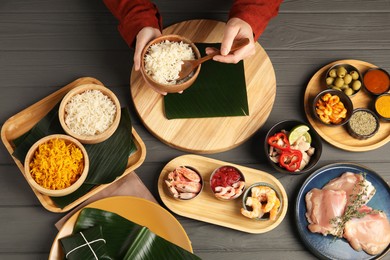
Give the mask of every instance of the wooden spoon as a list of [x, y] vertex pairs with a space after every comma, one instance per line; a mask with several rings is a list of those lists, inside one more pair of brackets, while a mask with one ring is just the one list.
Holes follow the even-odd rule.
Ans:
[[[220, 54], [220, 51], [218, 51], [198, 59], [194, 60], [183, 60], [183, 65], [182, 63], [181, 69], [179, 73], [179, 78], [176, 80], [180, 80], [184, 78], [185, 78], [202, 63], [213, 58], [215, 56]], [[249, 44], [250, 40], [247, 38], [243, 38], [241, 39], [235, 40], [232, 45], [231, 49], [229, 53], [231, 53]]]

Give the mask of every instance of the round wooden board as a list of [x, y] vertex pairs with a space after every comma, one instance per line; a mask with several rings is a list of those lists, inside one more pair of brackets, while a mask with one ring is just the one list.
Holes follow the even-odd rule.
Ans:
[[[177, 157], [170, 161], [162, 170], [158, 182], [158, 190], [161, 200], [170, 210], [179, 215], [198, 220], [245, 232], [258, 234], [270, 231], [278, 226], [283, 220], [287, 212], [288, 206], [288, 198], [285, 190], [282, 184], [272, 175], [262, 171], [205, 157], [197, 155], [190, 154]], [[265, 182], [271, 184], [281, 195], [282, 199], [282, 203], [276, 218], [274, 221], [268, 220], [262, 221], [250, 219], [241, 215], [240, 210], [242, 207], [242, 195], [238, 198], [232, 201], [222, 201], [217, 199], [212, 192], [209, 181], [211, 174], [213, 170], [224, 165], [231, 165], [236, 167], [241, 170], [245, 177], [246, 187], [248, 187], [254, 183], [259, 182]], [[182, 201], [172, 198], [164, 181], [169, 173], [179, 166], [190, 166], [195, 168], [202, 175], [204, 186], [200, 194], [194, 199], [187, 201]]]
[[[381, 121], [379, 130], [377, 134], [370, 138], [365, 140], [358, 140], [349, 135], [345, 126], [334, 127], [325, 125], [315, 119], [311, 111], [311, 105], [316, 94], [325, 89], [326, 88], [325, 81], [325, 74], [328, 69], [335, 64], [343, 63], [347, 63], [352, 65], [359, 69], [363, 76], [368, 69], [378, 66], [363, 61], [355, 60], [340, 60], [331, 63], [323, 67], [313, 75], [307, 86], [304, 96], [304, 109], [309, 122], [322, 138], [334, 146], [344, 150], [358, 152], [373, 150], [387, 144], [390, 140], [390, 123]], [[365, 108], [371, 108], [375, 98], [370, 95], [362, 88], [356, 95], [351, 98], [354, 108], [364, 107]]]
[[[249, 116], [184, 119], [175, 119], [169, 120], [165, 117], [163, 109], [163, 97], [152, 90], [150, 87], [146, 86], [140, 72], [136, 72], [133, 67], [131, 75], [130, 84], [132, 98], [137, 112], [146, 128], [155, 136], [160, 140], [168, 145], [178, 149], [193, 153], [213, 153], [225, 151], [233, 148], [241, 144], [254, 134], [266, 121], [271, 111], [275, 99], [276, 91], [276, 80], [274, 70], [271, 61], [263, 48], [256, 42], [256, 54], [253, 56], [244, 60], [245, 76], [246, 81], [249, 110]], [[221, 42], [225, 23], [211, 20], [192, 20], [179, 23], [166, 28], [163, 32], [165, 34], [178, 34], [186, 37], [195, 42]]]

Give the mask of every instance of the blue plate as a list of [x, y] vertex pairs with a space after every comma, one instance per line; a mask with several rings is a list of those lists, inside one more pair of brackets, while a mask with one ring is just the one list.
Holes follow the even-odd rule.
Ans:
[[390, 187], [377, 173], [361, 165], [348, 163], [335, 163], [319, 169], [309, 176], [301, 188], [297, 197], [295, 216], [299, 233], [304, 243], [310, 250], [313, 254], [322, 259], [352, 260], [373, 259], [377, 259], [383, 257], [390, 249], [389, 245], [381, 254], [375, 255], [370, 255], [362, 251], [356, 251], [351, 247], [346, 239], [342, 238], [336, 238], [332, 235], [324, 236], [318, 233], [312, 233], [307, 229], [308, 223], [305, 215], [306, 211], [305, 195], [313, 188], [318, 188], [320, 189], [332, 179], [338, 177], [347, 171], [355, 173], [366, 173], [366, 179], [372, 183], [376, 189], [376, 193], [367, 205], [375, 209], [382, 210], [390, 219]]

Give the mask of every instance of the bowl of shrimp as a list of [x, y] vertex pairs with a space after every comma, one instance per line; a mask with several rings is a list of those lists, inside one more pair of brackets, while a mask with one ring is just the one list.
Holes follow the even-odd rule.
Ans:
[[166, 178], [164, 181], [166, 185], [168, 192], [171, 196], [173, 198], [180, 201], [186, 201], [191, 200], [197, 197], [201, 192], [203, 188], [204, 184], [202, 176], [198, 171], [198, 170], [190, 166], [179, 166], [168, 173]]
[[225, 201], [230, 201], [235, 199], [239, 197], [243, 192], [245, 188], [245, 177], [243, 173], [236, 167], [229, 165], [224, 165], [215, 169], [212, 173], [210, 177], [210, 186], [215, 197], [220, 200]]
[[265, 221], [275, 221], [279, 212], [282, 207], [282, 197], [278, 190], [274, 188], [271, 184], [263, 182], [258, 182], [253, 184], [247, 188], [243, 195], [241, 213], [244, 216], [251, 219]]

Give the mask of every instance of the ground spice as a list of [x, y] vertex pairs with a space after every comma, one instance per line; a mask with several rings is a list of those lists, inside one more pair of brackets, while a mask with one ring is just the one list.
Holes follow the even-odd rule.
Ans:
[[382, 70], [378, 69], [373, 69], [375, 70], [369, 70], [364, 76], [364, 84], [366, 89], [371, 92], [375, 94], [380, 94], [386, 92], [388, 89], [390, 84], [390, 80], [388, 74]]
[[378, 114], [383, 117], [386, 118], [390, 118], [390, 95], [385, 95], [378, 98], [375, 104], [375, 108]]
[[356, 134], [361, 135], [368, 135], [372, 134], [375, 130], [377, 126], [377, 123], [375, 118], [372, 114], [365, 111], [359, 111], [354, 113], [350, 119], [349, 124], [351, 128]]

